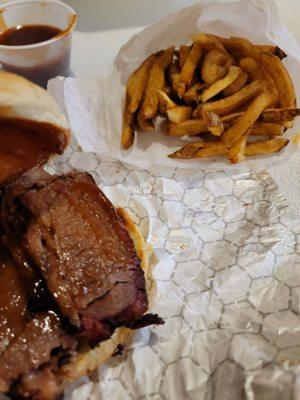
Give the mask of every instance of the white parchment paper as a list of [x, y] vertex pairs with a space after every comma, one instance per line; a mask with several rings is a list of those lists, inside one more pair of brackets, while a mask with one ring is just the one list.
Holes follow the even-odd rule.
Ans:
[[[184, 168], [198, 168], [220, 170], [237, 167], [230, 167], [227, 160], [221, 158], [216, 161], [209, 159], [187, 161], [169, 160], [166, 156], [184, 144], [180, 139], [165, 136], [158, 132], [137, 134], [134, 147], [129, 151], [125, 152], [120, 149], [120, 136], [122, 120], [122, 112], [126, 83], [129, 76], [144, 60], [149, 55], [163, 48], [184, 43], [188, 43], [192, 34], [201, 31], [212, 33], [227, 37], [231, 35], [242, 36], [258, 43], [273, 43], [278, 45], [289, 55], [284, 61], [291, 74], [299, 97], [300, 91], [300, 48], [289, 31], [279, 23], [273, 1], [255, 0], [242, 0], [237, 2], [213, 2], [201, 3], [184, 9], [166, 18], [136, 35], [121, 49], [115, 60], [115, 68], [110, 78], [106, 79], [97, 78], [85, 80], [75, 79], [67, 79], [64, 84], [64, 93], [67, 111], [75, 135], [83, 151], [93, 151], [103, 156], [114, 158], [142, 168], [148, 168], [155, 163], [165, 166], [180, 166]], [[239, 169], [266, 167], [289, 156], [291, 152], [296, 150], [297, 146], [291, 143], [288, 147], [279, 154], [255, 157], [239, 165]], [[300, 119], [287, 136], [291, 137], [300, 130]]]
[[[59, 79], [52, 81], [49, 88], [68, 115], [76, 139], [64, 155], [53, 160], [48, 167], [51, 171], [65, 172], [72, 168], [82, 169], [92, 174], [101, 188], [116, 206], [124, 207], [130, 214], [154, 249], [153, 278], [157, 288], [157, 297], [152, 311], [160, 314], [165, 320], [165, 326], [145, 328], [137, 332], [133, 341], [126, 348], [123, 355], [115, 357], [95, 374], [77, 384], [77, 389], [69, 391], [68, 396], [74, 400], [140, 400], [144, 399], [161, 400], [300, 400], [300, 218], [292, 211], [267, 172], [227, 171], [218, 163], [216, 172], [201, 164], [177, 168], [162, 156], [164, 146], [162, 137], [153, 142], [147, 137], [141, 140], [129, 156], [121, 155], [119, 148], [119, 137], [122, 84], [120, 74], [114, 74], [110, 80], [95, 79], [91, 80]], [[116, 64], [126, 77], [147, 54], [161, 47], [165, 47], [199, 29], [220, 34], [237, 34], [276, 42], [289, 53], [289, 67], [295, 74], [298, 63], [298, 46], [286, 29], [279, 26], [265, 2], [243, 1], [228, 4], [212, 3], [190, 7], [166, 19], [135, 37], [123, 48], [117, 58]]]

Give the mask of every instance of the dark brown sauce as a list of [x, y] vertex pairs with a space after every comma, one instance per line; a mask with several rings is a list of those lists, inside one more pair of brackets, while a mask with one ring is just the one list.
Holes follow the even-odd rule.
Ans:
[[21, 25], [19, 26], [10, 28], [4, 31], [0, 36], [0, 45], [17, 46], [30, 45], [43, 42], [49, 40], [62, 33], [61, 29], [52, 26], [42, 25]]

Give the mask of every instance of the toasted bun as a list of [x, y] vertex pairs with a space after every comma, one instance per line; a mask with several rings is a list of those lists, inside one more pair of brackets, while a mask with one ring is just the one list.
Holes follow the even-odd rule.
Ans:
[[[8, 183], [24, 173], [29, 169], [46, 162], [52, 154], [61, 154], [68, 144], [70, 136], [70, 130], [67, 120], [58, 107], [54, 100], [46, 90], [19, 76], [8, 72], [0, 71], [0, 122], [1, 126], [0, 149], [0, 186]], [[29, 149], [34, 152], [30, 163], [28, 159]], [[10, 136], [12, 144], [8, 144]]]
[[18, 75], [0, 70], [0, 119], [13, 119], [31, 121], [38, 123], [49, 124], [53, 126], [54, 130], [58, 134], [63, 134], [69, 137], [69, 126], [66, 119], [59, 109], [56, 103], [49, 93], [41, 87]]

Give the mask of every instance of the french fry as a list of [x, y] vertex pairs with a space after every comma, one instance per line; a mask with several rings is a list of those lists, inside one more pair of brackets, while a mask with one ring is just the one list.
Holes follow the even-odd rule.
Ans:
[[145, 91], [148, 81], [149, 76], [149, 72], [156, 57], [154, 53], [153, 55], [149, 56], [137, 70], [133, 72], [128, 81], [126, 92], [126, 102], [128, 110], [133, 114], [137, 111]]
[[141, 115], [141, 113], [138, 114], [137, 122], [138, 126], [141, 131], [150, 132], [154, 131], [155, 129], [155, 127], [152, 119], [143, 119]]
[[280, 103], [280, 107], [285, 108], [292, 108], [296, 107], [296, 96], [294, 87], [290, 76], [287, 70], [284, 65], [279, 58], [271, 54], [267, 53], [260, 53], [261, 61], [263, 66], [273, 79], [278, 90]]
[[[259, 118], [259, 121], [269, 123], [283, 123], [285, 122], [294, 120], [297, 116], [300, 116], [300, 109], [294, 108], [289, 108], [287, 109], [268, 109], [263, 112]], [[232, 113], [224, 116], [221, 118], [223, 123], [225, 123], [230, 122], [235, 120], [243, 114], [242, 112], [235, 112], [237, 113]]]
[[206, 111], [211, 111], [215, 113], [220, 116], [226, 114], [230, 113], [234, 111], [245, 104], [258, 94], [263, 90], [262, 85], [258, 82], [253, 82], [243, 88], [238, 92], [231, 96], [227, 97], [223, 99], [201, 105], [197, 108], [194, 114], [196, 118], [201, 114], [202, 109]]
[[193, 135], [200, 134], [206, 132], [208, 132], [208, 124], [202, 119], [191, 119], [183, 122], [179, 124], [174, 124], [172, 123], [169, 125], [167, 134], [170, 136], [178, 136]]
[[300, 116], [300, 109], [298, 108], [282, 108], [280, 109], [269, 109], [263, 112], [263, 113], [260, 118], [261, 121], [266, 122], [274, 122], [278, 123], [283, 122], [292, 121], [298, 116]]
[[201, 114], [203, 119], [207, 124], [208, 128], [208, 130], [212, 135], [216, 136], [220, 136], [224, 131], [224, 126], [222, 121], [220, 117], [216, 114], [212, 112], [207, 112], [203, 111]]
[[183, 98], [183, 99], [187, 104], [191, 104], [197, 102], [198, 104], [198, 98], [200, 91], [206, 88], [208, 86], [204, 83], [196, 83], [188, 90], [184, 93]]
[[232, 164], [236, 164], [240, 162], [244, 161], [245, 157], [245, 152], [247, 140], [247, 135], [243, 136], [245, 137], [242, 137], [229, 149], [228, 154], [228, 158], [230, 163]]
[[255, 123], [254, 124], [250, 132], [250, 135], [255, 136], [267, 136], [272, 137], [279, 136], [283, 134], [285, 129], [284, 125], [278, 123], [266, 122], [261, 122], [259, 121]]
[[213, 51], [215, 50], [224, 54], [229, 57], [230, 57], [226, 49], [219, 39], [219, 38], [213, 35], [211, 35], [203, 33], [197, 33], [199, 34], [192, 35], [192, 40], [194, 43], [198, 43], [202, 48], [208, 51]]
[[186, 45], [181, 45], [179, 49], [179, 67], [181, 71], [187, 59], [191, 49], [191, 47]]
[[223, 142], [206, 142], [202, 142], [189, 144], [176, 151], [172, 154], [168, 155], [169, 158], [176, 159], [186, 159], [201, 158], [221, 155], [225, 155], [227, 153], [227, 149]]
[[261, 141], [252, 142], [247, 144], [245, 151], [246, 156], [260, 155], [263, 154], [274, 153], [278, 152], [284, 148], [289, 142], [289, 140], [284, 138], [278, 138], [274, 139]]
[[167, 112], [168, 119], [173, 123], [178, 124], [182, 123], [184, 121], [189, 120], [190, 116], [191, 118], [192, 111], [192, 107], [184, 106], [177, 106], [177, 107], [169, 109]]
[[165, 84], [165, 71], [168, 66], [172, 61], [174, 50], [174, 46], [162, 52], [158, 57], [157, 57], [152, 66], [150, 70], [148, 84], [145, 92], [145, 96], [141, 107], [140, 114], [140, 118], [145, 120], [150, 119], [156, 117], [158, 110], [158, 97], [157, 90], [162, 90]]
[[185, 88], [189, 87], [191, 83], [198, 63], [201, 57], [203, 51], [201, 47], [198, 43], [193, 44], [193, 45], [185, 62], [180, 73], [180, 75], [179, 82], [184, 84]]
[[273, 54], [282, 60], [283, 59], [287, 57], [286, 53], [279, 47], [274, 45], [256, 45], [256, 47], [260, 52], [264, 52]]
[[125, 106], [124, 110], [123, 119], [123, 123], [121, 139], [121, 143], [123, 150], [127, 150], [133, 145], [134, 141], [134, 136], [135, 138], [133, 127], [132, 128], [133, 120], [133, 114], [128, 110], [126, 106]]
[[251, 81], [262, 80], [264, 79], [264, 77], [262, 69], [259, 62], [253, 58], [249, 57], [247, 57], [240, 60], [239, 65], [242, 69], [242, 70], [248, 74], [251, 80]]
[[222, 79], [214, 83], [199, 96], [199, 100], [203, 102], [204, 103], [214, 97], [225, 89], [230, 85], [237, 79], [240, 74], [241, 70], [240, 68], [235, 66], [231, 66], [229, 69], [228, 74]]
[[219, 38], [220, 41], [227, 50], [227, 51], [231, 53], [240, 54], [241, 58], [251, 57], [252, 58], [259, 61], [260, 56], [260, 52], [255, 45], [254, 45], [248, 40], [243, 38], [237, 37], [232, 37], [228, 38]]
[[177, 107], [177, 104], [172, 100], [170, 98], [164, 91], [160, 90], [157, 91], [157, 92], [159, 100], [159, 106], [161, 113], [165, 114], [167, 111], [173, 108]]
[[231, 96], [232, 95], [236, 93], [245, 86], [248, 80], [248, 74], [245, 72], [241, 71], [241, 72], [237, 78], [233, 83], [223, 90], [223, 93], [225, 97]]
[[257, 120], [263, 111], [269, 107], [270, 103], [272, 103], [272, 98], [268, 92], [263, 92], [256, 97], [246, 111], [238, 118], [237, 122], [228, 129], [222, 136], [222, 140], [226, 143], [231, 147], [235, 144], [247, 134], [253, 125]]
[[226, 75], [231, 64], [231, 60], [223, 53], [219, 51], [209, 51], [206, 55], [204, 59], [203, 64], [201, 68], [201, 76], [204, 82], [210, 85], [221, 79]]

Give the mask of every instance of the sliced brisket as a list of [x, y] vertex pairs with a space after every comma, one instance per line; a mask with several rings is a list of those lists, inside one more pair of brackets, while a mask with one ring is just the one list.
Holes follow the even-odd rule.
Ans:
[[2, 216], [7, 237], [11, 237], [12, 231], [17, 239], [17, 244], [25, 253], [27, 258], [35, 267], [43, 277], [62, 314], [66, 317], [81, 331], [81, 335], [88, 337], [94, 344], [109, 337], [117, 326], [134, 326], [147, 309], [147, 299], [144, 275], [131, 238], [115, 208], [99, 189], [90, 175], [74, 171], [63, 176], [51, 176], [39, 170], [34, 170], [21, 178], [7, 188], [5, 192], [2, 210]]

